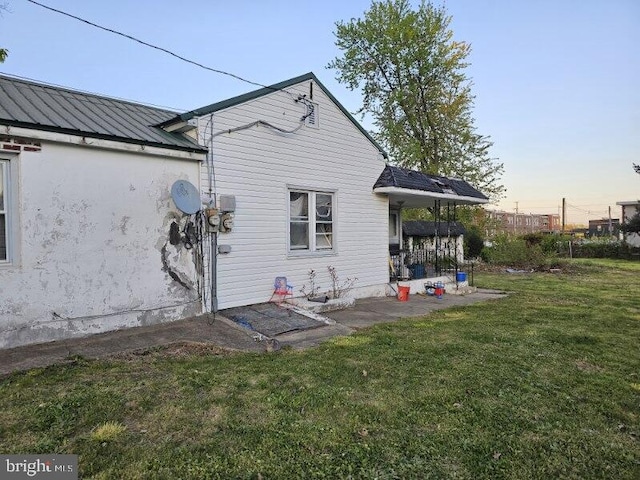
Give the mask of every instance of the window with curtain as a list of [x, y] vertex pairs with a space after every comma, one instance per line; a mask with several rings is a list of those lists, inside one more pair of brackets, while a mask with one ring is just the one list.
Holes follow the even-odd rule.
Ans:
[[289, 251], [330, 251], [334, 249], [334, 193], [292, 190], [289, 193]]

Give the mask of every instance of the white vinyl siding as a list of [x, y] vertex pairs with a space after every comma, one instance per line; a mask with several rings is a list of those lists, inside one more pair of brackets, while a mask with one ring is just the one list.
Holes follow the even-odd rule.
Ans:
[[289, 190], [289, 242], [288, 247], [290, 252], [316, 252], [331, 251], [333, 248], [335, 204], [332, 193], [294, 190]]
[[[219, 235], [219, 243], [232, 245], [231, 253], [218, 256], [218, 306], [222, 309], [268, 301], [273, 289], [274, 278], [285, 275], [298, 296], [303, 284], [308, 283], [308, 273], [311, 268], [317, 272], [317, 280], [324, 292], [330, 284], [327, 266], [333, 266], [341, 277], [358, 277], [355, 288], [385, 285], [388, 281], [388, 200], [386, 196], [374, 194], [371, 189], [386, 165], [377, 149], [318, 86], [314, 85], [312, 98], [323, 118], [319, 129], [304, 126], [292, 134], [283, 134], [262, 125], [231, 133], [219, 133], [209, 143], [208, 135], [243, 126], [261, 119], [286, 130], [292, 130], [299, 126], [301, 117], [306, 113], [306, 106], [293, 100], [300, 94], [309, 96], [309, 80], [287, 88], [288, 92], [275, 92], [200, 118], [199, 129], [202, 144], [210, 148], [215, 169], [202, 168], [202, 191], [206, 194], [211, 179], [218, 195], [231, 194], [237, 197], [233, 231]], [[290, 249], [289, 191], [301, 191], [332, 194], [334, 215], [332, 219], [331, 248], [315, 251]], [[319, 219], [313, 241], [321, 244], [328, 228]]]

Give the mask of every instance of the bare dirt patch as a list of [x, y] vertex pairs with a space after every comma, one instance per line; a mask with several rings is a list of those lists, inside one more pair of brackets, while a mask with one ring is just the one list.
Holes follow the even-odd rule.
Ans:
[[577, 360], [575, 363], [578, 369], [582, 371], [589, 372], [603, 372], [604, 370], [605, 369], [601, 367], [594, 364], [592, 364], [584, 360]]
[[138, 360], [146, 358], [150, 359], [165, 358], [180, 358], [210, 356], [227, 356], [238, 353], [234, 350], [206, 343], [182, 341], [164, 345], [147, 348], [116, 354], [111, 357], [115, 359], [129, 361]]

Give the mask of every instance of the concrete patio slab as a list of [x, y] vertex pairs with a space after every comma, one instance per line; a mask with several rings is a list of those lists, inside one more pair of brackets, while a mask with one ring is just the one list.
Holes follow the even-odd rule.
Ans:
[[[0, 350], [0, 375], [65, 362], [77, 356], [89, 359], [104, 358], [127, 352], [138, 351], [183, 342], [204, 343], [235, 351], [260, 352], [273, 350], [273, 344], [265, 337], [252, 330], [245, 328], [222, 316], [203, 315], [184, 320], [144, 327], [138, 327], [104, 333], [86, 337]], [[325, 313], [328, 321], [315, 328], [290, 332], [273, 336], [279, 345], [300, 349], [315, 346], [332, 337], [351, 334], [356, 330], [380, 323], [393, 322], [402, 318], [421, 317], [434, 310], [466, 305], [493, 299], [505, 298], [506, 293], [497, 291], [480, 290], [468, 295], [446, 295], [442, 298], [418, 295], [411, 295], [408, 302], [400, 302], [394, 297], [377, 297], [357, 300], [353, 308]]]
[[340, 324], [354, 329], [365, 328], [374, 324], [391, 322], [404, 318], [421, 317], [433, 311], [441, 309], [467, 305], [486, 300], [504, 298], [505, 292], [483, 290], [478, 290], [474, 293], [463, 295], [450, 295], [446, 294], [440, 299], [434, 296], [420, 295], [410, 295], [408, 302], [400, 302], [394, 297], [377, 297], [357, 300], [354, 308], [325, 313], [328, 317]]

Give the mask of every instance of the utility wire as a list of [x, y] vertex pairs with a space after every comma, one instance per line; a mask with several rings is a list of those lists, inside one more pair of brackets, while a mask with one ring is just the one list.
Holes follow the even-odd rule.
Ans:
[[149, 43], [127, 34], [97, 24], [82, 18], [40, 3], [34, 0], [26, 0], [30, 3], [34, 4], [43, 8], [79, 21], [99, 29], [118, 35], [146, 46], [166, 53], [178, 59], [212, 72], [228, 76], [249, 84], [278, 91], [282, 90], [256, 82], [251, 81], [232, 73], [210, 67], [200, 63], [186, 58], [169, 50]]

